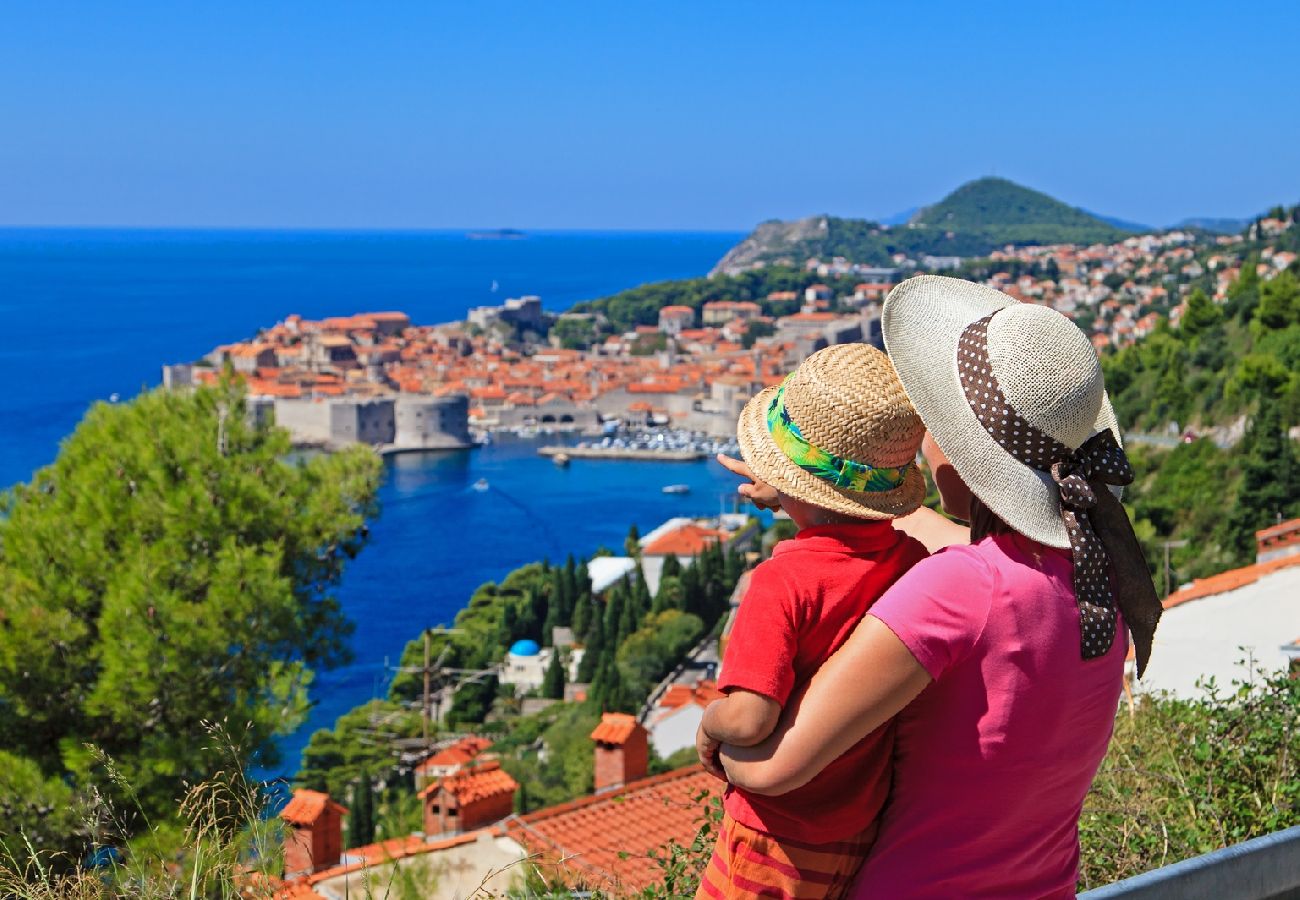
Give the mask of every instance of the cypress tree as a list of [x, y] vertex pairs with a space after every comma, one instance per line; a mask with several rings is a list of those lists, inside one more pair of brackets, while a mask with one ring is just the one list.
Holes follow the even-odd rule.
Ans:
[[603, 624], [605, 636], [614, 642], [627, 600], [627, 586], [624, 580], [611, 587], [607, 593]]
[[564, 696], [565, 680], [564, 669], [560, 653], [557, 649], [552, 652], [551, 659], [545, 672], [542, 687], [542, 696], [549, 699], [561, 700]]
[[587, 637], [587, 633], [593, 620], [597, 618], [593, 611], [593, 602], [589, 594], [584, 593], [577, 599], [571, 620], [571, 624], [576, 640], [585, 641]]
[[373, 799], [373, 791], [368, 772], [363, 771], [353, 786], [347, 826], [347, 847], [354, 848], [373, 842], [375, 829]]
[[1242, 443], [1243, 458], [1242, 479], [1236, 504], [1230, 517], [1230, 528], [1239, 556], [1249, 560], [1254, 548], [1254, 532], [1287, 518], [1300, 514], [1300, 466], [1293, 443], [1284, 429], [1277, 403], [1270, 399], [1261, 399], [1259, 409]]
[[586, 639], [583, 657], [579, 664], [577, 678], [580, 683], [593, 683], [605, 644], [603, 622], [599, 615], [595, 615], [592, 620], [592, 624]]
[[669, 554], [664, 559], [661, 571], [661, 579], [679, 576], [683, 567], [675, 554]]

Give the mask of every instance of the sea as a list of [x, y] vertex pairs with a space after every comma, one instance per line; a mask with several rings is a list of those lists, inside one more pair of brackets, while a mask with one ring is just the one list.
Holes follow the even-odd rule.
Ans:
[[[743, 234], [716, 232], [531, 232], [518, 239], [482, 239], [460, 232], [46, 229], [0, 229], [0, 477], [0, 487], [24, 481], [55, 457], [60, 443], [94, 402], [122, 402], [159, 384], [161, 365], [194, 360], [218, 344], [241, 340], [295, 312], [310, 318], [383, 310], [404, 310], [419, 325], [461, 320], [469, 308], [532, 293], [551, 311], [652, 281], [702, 276]], [[404, 646], [426, 627], [450, 623], [476, 587], [532, 560], [588, 556], [601, 547], [621, 549], [630, 524], [645, 532], [670, 516], [715, 514], [733, 503], [735, 480], [712, 460], [693, 463], [579, 460], [562, 469], [536, 453], [536, 440], [501, 438], [474, 450], [390, 456], [369, 543], [343, 575], [337, 594], [355, 629], [351, 639], [353, 663], [318, 673], [311, 690], [314, 706], [306, 724], [280, 741], [282, 761], [275, 774], [293, 774], [309, 735], [361, 702], [384, 695]], [[687, 484], [689, 494], [663, 494], [667, 484]]]

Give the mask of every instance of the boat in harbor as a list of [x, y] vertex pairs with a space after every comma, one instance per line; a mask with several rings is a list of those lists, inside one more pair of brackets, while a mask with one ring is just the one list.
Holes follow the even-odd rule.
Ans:
[[484, 478], [480, 478], [473, 483], [472, 488], [473, 490], [481, 492], [488, 490], [490, 485], [488, 481]]
[[566, 467], [570, 464], [571, 458], [567, 453], [560, 452], [555, 454], [552, 458], [553, 463], [560, 467]]
[[686, 494], [690, 492], [690, 488], [689, 485], [683, 484], [670, 484], [662, 488], [662, 493], [667, 494]]

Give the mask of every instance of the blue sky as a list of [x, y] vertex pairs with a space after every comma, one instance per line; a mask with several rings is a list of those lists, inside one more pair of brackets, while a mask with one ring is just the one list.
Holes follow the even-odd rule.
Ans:
[[433, 2], [85, 2], [8, 0], [0, 21], [0, 225], [625, 228], [746, 229], [762, 219], [819, 213], [882, 217], [939, 198], [965, 180], [994, 172], [1092, 210], [1157, 225], [1192, 215], [1241, 216], [1300, 198], [1300, 123], [1295, 92], [1294, 37], [1300, 30], [1300, 3], [1259, 3], [857, 2]]

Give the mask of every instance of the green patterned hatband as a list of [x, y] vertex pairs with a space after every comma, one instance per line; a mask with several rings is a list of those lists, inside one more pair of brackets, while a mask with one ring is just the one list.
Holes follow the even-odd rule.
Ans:
[[876, 467], [832, 454], [813, 445], [804, 438], [797, 424], [792, 421], [784, 403], [784, 383], [771, 401], [766, 418], [768, 431], [782, 453], [806, 472], [838, 488], [860, 492], [880, 493], [894, 490], [902, 486], [912, 463], [890, 468]]

